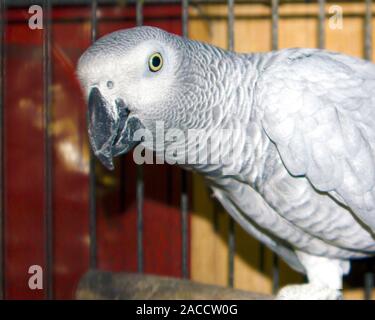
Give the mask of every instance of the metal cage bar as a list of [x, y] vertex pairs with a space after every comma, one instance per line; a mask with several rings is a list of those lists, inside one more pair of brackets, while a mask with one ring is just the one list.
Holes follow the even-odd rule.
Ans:
[[53, 282], [53, 262], [54, 258], [53, 241], [53, 171], [52, 148], [53, 139], [52, 132], [52, 68], [51, 45], [51, 36], [52, 28], [51, 23], [52, 5], [50, 0], [43, 0], [43, 7], [44, 14], [43, 25], [43, 94], [44, 116], [44, 154], [45, 158], [44, 169], [44, 207], [45, 238], [45, 258], [46, 270], [45, 274], [46, 282], [46, 299], [53, 299], [54, 280]]
[[[374, 273], [372, 272], [366, 272], [364, 276], [364, 299], [367, 300], [371, 300], [372, 298], [372, 293], [374, 286]], [[369, 268], [370, 270], [370, 265]]]
[[[217, 14], [208, 14], [200, 11], [199, 15], [194, 15], [188, 18], [191, 21], [198, 20], [207, 22], [223, 20], [227, 21], [227, 16], [219, 13]], [[235, 21], [260, 20], [271, 20], [271, 14], [244, 13], [242, 14], [235, 14]], [[317, 20], [316, 13], [310, 12], [312, 13], [306, 12], [308, 13], [297, 13], [293, 14], [287, 13], [279, 13], [279, 19], [287, 20], [300, 19], [306, 19]], [[91, 19], [86, 17], [79, 18], [79, 17], [70, 16], [62, 17], [58, 16], [52, 20], [56, 23], [79, 23], [84, 21], [90, 22]], [[134, 18], [128, 17], [115, 16], [115, 17], [104, 16], [99, 18], [102, 23], [108, 22], [130, 22]], [[364, 14], [360, 12], [343, 12], [343, 18], [354, 18], [363, 19]], [[154, 15], [147, 18], [149, 22], [158, 21], [162, 20], [163, 18], [162, 14], [158, 15]], [[14, 18], [11, 22], [18, 23], [24, 23], [24, 18], [20, 19]], [[171, 20], [182, 20], [178, 17], [174, 16], [168, 18]]]
[[143, 5], [145, 0], [137, 0], [136, 3], [136, 25], [138, 26], [142, 26], [143, 24], [143, 18], [144, 20], [143, 13]]
[[0, 299], [5, 299], [5, 266], [4, 262], [5, 250], [5, 211], [4, 200], [5, 196], [4, 171], [4, 105], [5, 101], [4, 97], [5, 89], [5, 39], [6, 17], [6, 5], [5, 0], [0, 0], [0, 131], [1, 129], [0, 136]]
[[[51, 0], [43, 0], [44, 15], [43, 52], [43, 67], [44, 143], [45, 162], [44, 173], [45, 183], [44, 187], [45, 231], [45, 259], [46, 267], [45, 278], [47, 299], [52, 299], [54, 287], [53, 276], [53, 264], [54, 260], [53, 243], [53, 181], [52, 132], [51, 128], [53, 111], [52, 106], [52, 59], [51, 52], [52, 30], [52, 4], [58, 2]], [[4, 221], [5, 217], [4, 200], [4, 127], [5, 59], [6, 0], [0, 0], [0, 121], [0, 242], [0, 298], [5, 298], [4, 249]], [[89, 200], [90, 268], [97, 268], [97, 229], [95, 156], [90, 150]], [[186, 171], [181, 171], [181, 221], [182, 243], [182, 268], [181, 273], [184, 278], [188, 278], [188, 200], [187, 175]], [[137, 241], [138, 271], [142, 273], [144, 268], [143, 237], [143, 216], [144, 194], [143, 167], [137, 166], [136, 198], [137, 204]], [[189, 3], [228, 3], [228, 50], [234, 50], [234, 23], [235, 19], [234, 8], [235, 0], [212, 1], [182, 0], [182, 30], [183, 36], [188, 37], [189, 9]], [[287, 0], [258, 0], [247, 3], [263, 3], [271, 6], [272, 36], [272, 50], [276, 50], [278, 46], [279, 7], [280, 3], [287, 3], [292, 2]], [[234, 286], [235, 227], [234, 220], [230, 217], [228, 240], [228, 286]], [[366, 9], [365, 18], [365, 33], [364, 54], [366, 59], [371, 60], [372, 56], [372, 0], [365, 0]], [[331, 0], [317, 0], [319, 5], [318, 22], [318, 47], [325, 48], [325, 5]], [[86, 2], [91, 4], [91, 42], [95, 41], [97, 37], [98, 16], [97, 18], [98, 0], [94, 0]], [[373, 272], [367, 272], [364, 277], [364, 293], [366, 299], [370, 299], [374, 284], [374, 276]], [[273, 254], [273, 291], [277, 291], [279, 284], [279, 265], [277, 256]], [[143, 10], [144, 0], [136, 0], [136, 22], [138, 26], [142, 25], [144, 19]], [[150, 0], [149, 3], [177, 3], [173, 0], [155, 1]], [[237, 0], [238, 4], [246, 1]]]
[[183, 278], [188, 278], [188, 198], [187, 187], [188, 183], [187, 182], [187, 173], [183, 169], [181, 172], [181, 205], [180, 203], [181, 209], [181, 220], [182, 242], [182, 259], [181, 263], [182, 267], [181, 273]]
[[[91, 4], [93, 0], [51, 0], [53, 4], [60, 5], [86, 5]], [[226, 4], [228, 0], [190, 0], [190, 5], [211, 4]], [[258, 4], [269, 5], [269, 0], [236, 0], [236, 4]], [[181, 0], [147, 0], [149, 4], [181, 4]], [[9, 6], [21, 6], [30, 5], [30, 0], [13, 0], [9, 2]], [[280, 4], [297, 4], [310, 3], [306, 0], [280, 0]], [[333, 0], [327, 0], [327, 4], [328, 3], [336, 4], [337, 2], [342, 3], [358, 3], [364, 0], [339, 0], [341, 1]], [[101, 0], [101, 5], [119, 5], [119, 0]], [[126, 3], [133, 4], [139, 0], [127, 0]]]
[[188, 37], [188, 32], [189, 14], [189, 0], [182, 0], [182, 34], [184, 37]]
[[372, 60], [372, 3], [373, 5], [372, 0], [365, 0], [366, 5], [365, 22], [365, 58], [368, 60]]
[[[235, 250], [235, 222], [233, 218], [229, 215], [228, 236], [228, 285], [232, 288], [234, 285], [234, 272]], [[228, 37], [227, 41], [229, 42], [227, 44], [229, 52], [234, 50], [234, 22], [235, 18], [234, 11], [234, 0], [227, 0], [228, 12], [228, 22], [227, 20], [228, 26], [227, 37]]]
[[[183, 170], [181, 172], [181, 198], [180, 202], [181, 210], [181, 221], [182, 243], [182, 257], [181, 266], [182, 268], [181, 273], [183, 278], [188, 278], [189, 274], [188, 273], [188, 189], [187, 172]], [[189, 0], [182, 0], [182, 34], [184, 37], [188, 37], [189, 10]]]
[[[89, 173], [89, 236], [90, 240], [89, 257], [89, 264], [91, 269], [96, 269], [97, 265], [97, 220], [96, 197], [96, 162], [95, 155], [90, 147]], [[97, 37], [97, 9], [98, 5], [97, 0], [93, 0], [91, 3], [91, 42], [95, 41]]]
[[[372, 0], [365, 0], [365, 7], [366, 9], [364, 23], [365, 21], [365, 26], [364, 31], [365, 29], [364, 42], [364, 57], [368, 60], [372, 61], [372, 45], [373, 47], [372, 40], [372, 10], [373, 4]], [[374, 273], [370, 271], [367, 271], [364, 276], [364, 299], [369, 300], [372, 298], [372, 293], [374, 286]], [[368, 270], [371, 270], [371, 266], [368, 266]]]
[[[136, 182], [136, 192], [137, 214], [137, 268], [138, 272], [142, 273], [144, 269], [144, 259], [143, 238], [143, 217], [144, 195], [144, 190], [143, 169], [143, 165], [137, 165]], [[143, 10], [144, 0], [137, 0], [136, 7], [136, 22], [137, 26], [143, 25]]]
[[229, 51], [233, 51], [234, 49], [234, 22], [235, 18], [234, 11], [234, 7], [235, 1], [233, 0], [228, 0], [227, 7], [228, 5], [228, 30], [227, 34], [228, 38], [228, 49]]
[[271, 43], [272, 50], [277, 50], [278, 48], [279, 36], [278, 38], [279, 18], [279, 0], [271, 0], [271, 21], [272, 25], [271, 32], [272, 32]]
[[318, 0], [319, 7], [318, 22], [318, 47], [321, 49], [325, 48], [325, 10], [326, 0]]
[[[271, 30], [272, 34], [271, 42], [272, 40], [271, 46], [272, 44], [272, 50], [277, 50], [279, 45], [279, 34], [278, 36], [279, 28], [279, 0], [271, 0], [271, 14], [272, 18], [271, 20], [272, 26]], [[272, 293], [276, 293], [279, 287], [279, 260], [278, 256], [274, 253], [272, 253]]]
[[137, 165], [136, 195], [137, 211], [137, 271], [141, 273], [143, 272], [144, 266], [143, 242], [143, 212], [144, 192], [143, 169], [141, 165]]

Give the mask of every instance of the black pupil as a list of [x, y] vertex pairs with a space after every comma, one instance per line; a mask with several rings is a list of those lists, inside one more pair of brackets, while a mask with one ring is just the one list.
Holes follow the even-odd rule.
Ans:
[[161, 61], [160, 57], [156, 56], [155, 55], [152, 59], [152, 63], [153, 67], [157, 68], [158, 67], [160, 66], [161, 62]]

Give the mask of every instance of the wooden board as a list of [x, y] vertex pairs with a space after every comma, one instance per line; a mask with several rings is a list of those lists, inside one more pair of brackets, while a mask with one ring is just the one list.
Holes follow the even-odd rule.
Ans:
[[116, 273], [103, 271], [91, 270], [84, 275], [79, 284], [76, 293], [76, 299], [87, 300], [179, 300], [183, 299], [196, 300], [204, 300], [208, 299], [219, 300], [269, 300], [274, 298], [268, 295], [262, 295], [241, 290], [230, 289], [225, 287], [210, 285], [204, 285], [192, 281], [169, 277], [165, 277], [150, 275], [144, 275], [137, 273]]

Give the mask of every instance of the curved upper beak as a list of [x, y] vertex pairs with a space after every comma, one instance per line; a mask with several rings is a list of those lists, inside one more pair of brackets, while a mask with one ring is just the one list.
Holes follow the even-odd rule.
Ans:
[[114, 169], [113, 157], [128, 152], [137, 145], [141, 141], [133, 141], [134, 132], [143, 127], [138, 118], [131, 116], [129, 111], [122, 99], [117, 99], [112, 106], [102, 95], [99, 89], [95, 87], [90, 92], [88, 100], [88, 128], [89, 140], [94, 153], [102, 163], [105, 166], [109, 169]]

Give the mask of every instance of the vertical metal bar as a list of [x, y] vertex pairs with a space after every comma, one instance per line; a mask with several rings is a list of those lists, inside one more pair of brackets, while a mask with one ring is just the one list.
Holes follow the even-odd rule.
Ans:
[[143, 213], [144, 193], [143, 170], [142, 165], [137, 165], [137, 172], [136, 191], [137, 213], [137, 269], [139, 273], [142, 273], [144, 269], [144, 265], [143, 261], [144, 257], [143, 252]]
[[[233, 287], [234, 285], [234, 272], [235, 250], [235, 223], [232, 217], [229, 217], [228, 236], [228, 286]], [[228, 30], [227, 34], [228, 40], [228, 50], [233, 51], [234, 49], [234, 22], [235, 18], [234, 13], [234, 0], [227, 0], [228, 12]]]
[[6, 15], [6, 7], [5, 0], [0, 0], [0, 70], [0, 140], [0, 299], [5, 299], [5, 266], [4, 262], [5, 250], [5, 210], [4, 201], [5, 197], [4, 180], [4, 136], [5, 132], [4, 127], [4, 106], [5, 100], [4, 96], [5, 90], [5, 37]]
[[235, 18], [234, 13], [234, 0], [228, 0], [228, 4], [227, 2], [228, 8], [228, 30], [227, 34], [228, 40], [228, 50], [233, 51], [234, 49], [234, 22]]
[[[95, 156], [93, 152], [90, 147], [89, 177], [89, 235], [90, 239], [89, 258], [90, 269], [96, 269], [97, 265], [97, 221], [96, 198], [96, 171], [95, 173], [96, 163]], [[97, 37], [97, 0], [93, 0], [91, 4], [91, 42], [95, 41]]]
[[[181, 172], [181, 199], [180, 201], [181, 219], [182, 251], [182, 259], [181, 263], [182, 268], [181, 272], [183, 278], [188, 278], [188, 191], [187, 172], [183, 170]], [[188, 37], [189, 10], [189, 0], [182, 0], [182, 34], [184, 37]]]
[[[144, 263], [143, 240], [143, 217], [144, 195], [143, 169], [142, 165], [137, 165], [136, 190], [137, 214], [137, 269], [139, 273], [142, 273], [144, 269]], [[136, 7], [136, 22], [137, 26], [141, 26], [143, 23], [143, 8], [144, 0], [137, 0]]]
[[272, 270], [273, 277], [272, 282], [272, 291], [274, 295], [279, 289], [280, 277], [279, 259], [277, 255], [274, 253], [273, 252], [272, 259], [273, 261]]
[[126, 182], [126, 168], [125, 159], [120, 159], [120, 172], [119, 177], [120, 181], [119, 194], [119, 206], [120, 212], [124, 212], [126, 209]]
[[181, 221], [182, 243], [182, 278], [188, 278], [188, 208], [187, 179], [187, 175], [186, 171], [182, 170], [181, 175]]
[[272, 50], [277, 50], [278, 48], [278, 36], [279, 16], [279, 0], [271, 0], [271, 5], [272, 15], [271, 13], [272, 19], [272, 31], [271, 29], [272, 35], [272, 39], [271, 37], [272, 45]]
[[[277, 50], [279, 45], [278, 46], [279, 38], [278, 34], [279, 30], [279, 0], [271, 0], [272, 20], [272, 50]], [[272, 257], [272, 267], [273, 283], [272, 287], [273, 293], [276, 293], [279, 287], [279, 261], [278, 256], [273, 253]]]
[[234, 284], [234, 266], [236, 245], [235, 238], [235, 222], [233, 218], [229, 216], [228, 237], [228, 286], [233, 288]]
[[320, 49], [324, 49], [325, 47], [325, 10], [326, 0], [318, 0], [319, 4], [319, 8], [318, 25], [318, 46]]
[[369, 60], [373, 59], [372, 58], [372, 0], [365, 0], [366, 2], [365, 24], [365, 58]]
[[260, 242], [259, 245], [259, 270], [262, 272], [266, 271], [265, 270], [265, 252], [266, 254], [265, 246], [264, 244]]
[[188, 37], [188, 32], [189, 14], [189, 0], [182, 0], [182, 34], [184, 37]]
[[[365, 0], [366, 7], [365, 18], [365, 42], [364, 51], [365, 59], [372, 61], [372, 4], [373, 6], [372, 0]], [[372, 292], [374, 288], [374, 274], [371, 270], [371, 263], [375, 263], [373, 259], [368, 262], [369, 264], [368, 269], [369, 271], [365, 273], [364, 280], [364, 298], [367, 300], [371, 300], [372, 296]]]
[[371, 300], [372, 298], [372, 293], [374, 286], [374, 273], [370, 272], [366, 272], [364, 278], [364, 296], [365, 300]]
[[46, 272], [44, 273], [46, 278], [46, 299], [52, 299], [54, 286], [53, 279], [53, 223], [53, 183], [52, 142], [52, 87], [51, 40], [52, 24], [51, 26], [52, 5], [50, 0], [43, 0], [43, 9], [44, 13], [43, 26], [44, 31], [43, 36], [43, 57], [44, 99], [44, 153], [45, 157], [44, 170], [44, 177], [45, 181], [44, 185], [45, 225], [45, 250]]
[[137, 0], [136, 3], [136, 25], [138, 26], [142, 26], [143, 24], [143, 8], [144, 0]]

